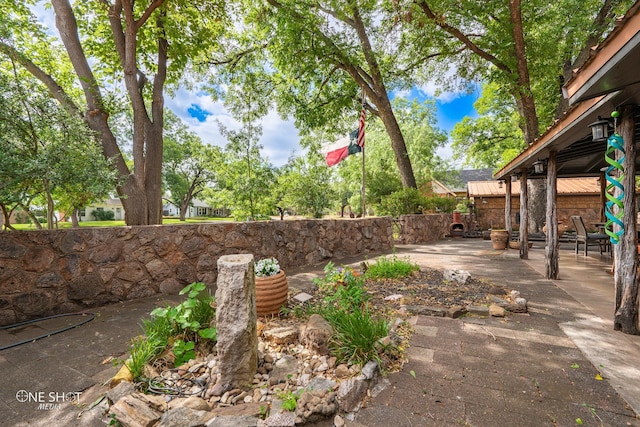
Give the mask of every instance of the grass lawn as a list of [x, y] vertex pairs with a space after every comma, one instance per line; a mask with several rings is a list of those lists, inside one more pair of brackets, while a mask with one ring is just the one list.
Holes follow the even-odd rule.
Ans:
[[[227, 218], [219, 218], [198, 217], [194, 218], [187, 218], [183, 223], [177, 218], [163, 218], [163, 224], [177, 224], [200, 223], [220, 221], [228, 221], [233, 219]], [[112, 227], [125, 226], [124, 220], [113, 220], [111, 221], [84, 221], [79, 223], [80, 227]], [[13, 227], [17, 230], [36, 230], [37, 228], [32, 224], [13, 224]], [[58, 224], [58, 229], [62, 229], [71, 228], [71, 222], [62, 222]], [[43, 229], [46, 229], [46, 224], [43, 224]]]

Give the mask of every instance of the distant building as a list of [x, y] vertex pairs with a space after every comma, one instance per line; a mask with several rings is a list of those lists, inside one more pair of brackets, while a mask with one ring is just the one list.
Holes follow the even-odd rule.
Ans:
[[[557, 197], [558, 221], [568, 225], [572, 230], [573, 226], [569, 216], [576, 215], [582, 216], [587, 227], [591, 230], [598, 230], [593, 224], [601, 221], [602, 209], [604, 202], [601, 198], [600, 191], [600, 183], [598, 178], [588, 177], [590, 178], [558, 178]], [[494, 180], [492, 181], [473, 181], [468, 183], [468, 197], [474, 203], [476, 214], [476, 220], [480, 229], [505, 228], [505, 185]], [[520, 181], [513, 181], [511, 185], [511, 201], [512, 223], [517, 230], [520, 221]]]
[[[198, 199], [193, 199], [185, 214], [185, 218], [204, 217], [225, 217], [229, 215], [229, 210], [225, 208], [215, 208]], [[180, 208], [172, 203], [166, 203], [163, 207], [163, 216], [180, 216]]]
[[102, 202], [98, 202], [80, 209], [79, 208], [78, 221], [96, 221], [97, 219], [93, 212], [104, 211], [112, 211], [114, 215], [113, 220], [124, 220], [124, 209], [121, 200], [118, 198], [110, 198]]

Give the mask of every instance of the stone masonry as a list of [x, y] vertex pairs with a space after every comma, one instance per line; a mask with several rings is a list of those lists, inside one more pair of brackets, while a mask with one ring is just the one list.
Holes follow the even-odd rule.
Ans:
[[[316, 264], [330, 259], [390, 250], [394, 243], [392, 219], [387, 216], [361, 219], [237, 222], [197, 224], [27, 231], [0, 231], [0, 326], [53, 314], [76, 312], [90, 307], [161, 294], [175, 294], [190, 282], [202, 281], [215, 292], [217, 274], [216, 263], [221, 255], [252, 253], [255, 258], [276, 257], [284, 269]], [[410, 219], [404, 220], [399, 242], [412, 244], [438, 240], [448, 231], [452, 215], [412, 215]]]

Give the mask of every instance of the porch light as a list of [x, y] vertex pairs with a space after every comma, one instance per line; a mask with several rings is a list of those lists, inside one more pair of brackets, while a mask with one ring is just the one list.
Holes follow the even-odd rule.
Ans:
[[534, 173], [537, 174], [542, 174], [544, 171], [544, 162], [541, 160], [539, 160], [533, 163]]
[[501, 189], [503, 188], [503, 184], [504, 180], [500, 179], [499, 181], [498, 179], [498, 188]]
[[592, 141], [596, 142], [606, 141], [609, 136], [609, 121], [605, 120], [598, 116], [598, 120], [588, 125], [591, 129], [592, 133]]

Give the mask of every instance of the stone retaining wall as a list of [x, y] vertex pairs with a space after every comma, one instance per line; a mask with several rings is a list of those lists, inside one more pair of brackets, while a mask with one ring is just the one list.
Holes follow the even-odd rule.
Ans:
[[[160, 294], [175, 294], [190, 282], [203, 281], [215, 292], [218, 258], [224, 254], [253, 253], [255, 258], [276, 257], [284, 269], [319, 263], [328, 259], [390, 250], [394, 244], [392, 220], [388, 217], [376, 218], [332, 220], [271, 221], [239, 223], [221, 223], [28, 231], [0, 231], [0, 326], [53, 314], [80, 311], [88, 307]], [[397, 243], [422, 243], [439, 239], [448, 231], [452, 215], [412, 215], [401, 218], [403, 233]]]

